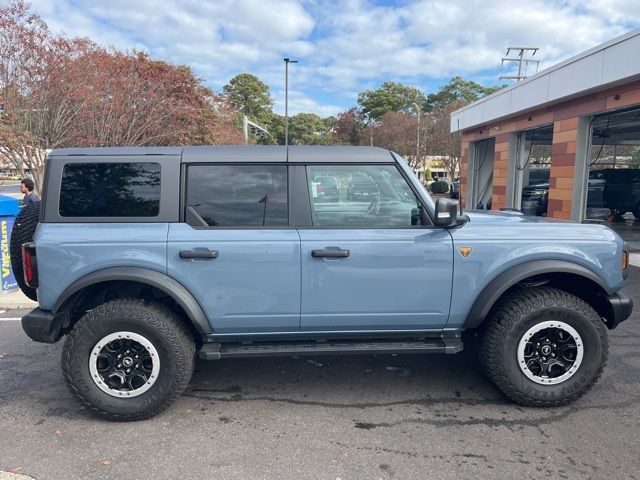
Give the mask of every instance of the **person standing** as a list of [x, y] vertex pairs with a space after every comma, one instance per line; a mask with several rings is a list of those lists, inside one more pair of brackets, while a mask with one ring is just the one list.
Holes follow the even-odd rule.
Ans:
[[21, 180], [20, 191], [25, 195], [22, 202], [24, 206], [25, 205], [39, 201], [39, 197], [34, 191], [35, 186], [33, 180], [29, 178], [24, 178], [26, 179]]

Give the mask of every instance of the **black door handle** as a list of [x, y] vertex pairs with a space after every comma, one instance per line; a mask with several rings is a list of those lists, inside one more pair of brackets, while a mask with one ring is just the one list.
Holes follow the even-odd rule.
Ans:
[[179, 257], [183, 259], [213, 259], [218, 258], [218, 250], [199, 249], [194, 250], [183, 250], [179, 251]]
[[312, 250], [311, 255], [315, 258], [319, 257], [336, 258], [342, 258], [349, 257], [351, 251], [347, 250], [335, 249], [336, 250], [330, 249], [326, 249], [324, 250]]

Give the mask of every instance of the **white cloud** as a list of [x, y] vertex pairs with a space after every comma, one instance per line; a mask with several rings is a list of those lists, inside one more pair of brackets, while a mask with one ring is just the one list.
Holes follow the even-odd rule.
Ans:
[[640, 25], [640, 11], [637, 0], [509, 0], [425, 0], [403, 1], [389, 7], [369, 0], [183, 0], [171, 6], [160, 0], [114, 0], [98, 3], [87, 0], [33, 0], [33, 9], [42, 15], [54, 31], [88, 37], [102, 44], [124, 49], [142, 49], [171, 62], [189, 65], [217, 91], [236, 74], [246, 71], [255, 74], [271, 87], [278, 111], [284, 111], [284, 66], [281, 58], [288, 56], [301, 61], [290, 69], [291, 112], [310, 111], [323, 115], [354, 105], [358, 91], [376, 87], [384, 80], [400, 81], [429, 90], [453, 74], [497, 84], [501, 58], [507, 46], [533, 46], [541, 48], [536, 58], [544, 59], [542, 68], [594, 46]]
[[[314, 113], [322, 117], [333, 116], [344, 110], [344, 106], [330, 104], [318, 101], [310, 97], [303, 91], [289, 89], [289, 117], [301, 113]], [[274, 97], [276, 101], [274, 111], [280, 115], [284, 115], [285, 111], [284, 91], [276, 91]]]

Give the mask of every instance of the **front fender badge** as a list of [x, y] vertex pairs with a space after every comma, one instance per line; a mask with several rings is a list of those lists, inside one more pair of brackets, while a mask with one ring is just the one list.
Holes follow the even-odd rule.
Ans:
[[470, 256], [469, 255], [472, 251], [472, 247], [459, 247], [458, 249], [462, 256], [466, 258], [466, 257]]

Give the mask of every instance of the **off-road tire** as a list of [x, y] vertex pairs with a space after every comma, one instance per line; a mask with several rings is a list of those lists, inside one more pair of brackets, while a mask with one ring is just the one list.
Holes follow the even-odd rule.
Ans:
[[[104, 303], [84, 315], [73, 328], [66, 338], [62, 354], [62, 368], [66, 384], [75, 397], [93, 412], [109, 420], [126, 421], [143, 420], [153, 417], [165, 409], [182, 394], [192, 376], [195, 360], [195, 342], [192, 334], [179, 316], [169, 309], [159, 304], [138, 299], [118, 299]], [[120, 398], [112, 396], [100, 389], [92, 378], [89, 367], [89, 359], [91, 352], [100, 340], [113, 332], [126, 331], [141, 335], [150, 342], [157, 351], [160, 358], [160, 371], [154, 384], [145, 392], [131, 398]]]
[[25, 205], [21, 210], [16, 218], [12, 229], [10, 241], [10, 250], [11, 264], [15, 279], [20, 289], [26, 296], [32, 300], [37, 301], [36, 289], [30, 287], [25, 283], [22, 261], [22, 244], [33, 241], [34, 234], [39, 221], [40, 202], [33, 202]]
[[[483, 333], [479, 348], [480, 362], [486, 375], [505, 395], [521, 405], [536, 407], [551, 407], [563, 405], [576, 400], [590, 389], [598, 379], [606, 363], [608, 354], [608, 339], [606, 326], [598, 314], [586, 302], [564, 291], [548, 287], [526, 290], [522, 289], [513, 292], [503, 299], [494, 311]], [[517, 355], [518, 344], [526, 331], [539, 323], [552, 320], [561, 321], [575, 329], [579, 333], [584, 349], [584, 355], [580, 365], [573, 375], [560, 383], [552, 385], [543, 385], [530, 380], [522, 371], [518, 364]]]

